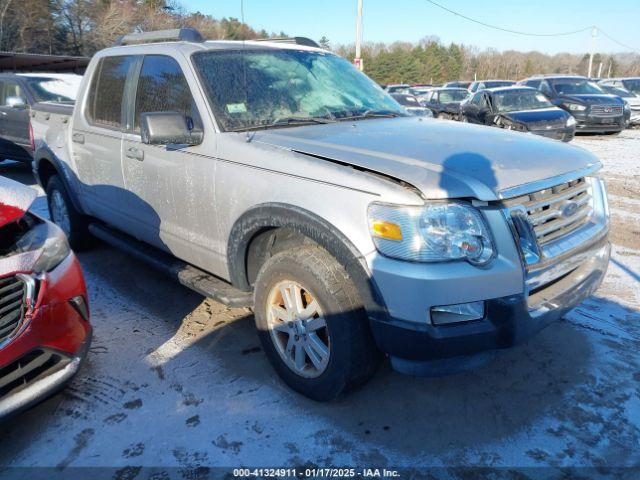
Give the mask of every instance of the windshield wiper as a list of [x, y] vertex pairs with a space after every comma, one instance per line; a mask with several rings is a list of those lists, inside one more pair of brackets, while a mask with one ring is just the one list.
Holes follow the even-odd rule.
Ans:
[[334, 119], [322, 117], [299, 117], [294, 116], [290, 117], [286, 117], [278, 118], [269, 123], [248, 126], [230, 130], [229, 131], [235, 132], [246, 131], [261, 130], [273, 128], [299, 125], [318, 124], [327, 124], [337, 122]]
[[355, 113], [351, 115], [346, 115], [343, 117], [339, 117], [338, 120], [354, 120], [370, 118], [394, 118], [404, 116], [403, 114], [391, 111], [378, 111], [370, 109], [360, 113]]

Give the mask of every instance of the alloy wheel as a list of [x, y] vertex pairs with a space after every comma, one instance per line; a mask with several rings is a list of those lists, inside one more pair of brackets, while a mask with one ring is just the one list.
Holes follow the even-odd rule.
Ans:
[[286, 280], [274, 285], [269, 294], [266, 313], [270, 336], [280, 356], [287, 366], [297, 374], [307, 378], [314, 378], [320, 376], [327, 368], [331, 354], [330, 339], [326, 321], [320, 304], [311, 292], [295, 281]]

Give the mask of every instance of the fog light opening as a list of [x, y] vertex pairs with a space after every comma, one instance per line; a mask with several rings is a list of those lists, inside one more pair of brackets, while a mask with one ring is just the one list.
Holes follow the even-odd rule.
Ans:
[[485, 314], [485, 301], [474, 302], [432, 307], [430, 312], [431, 320], [434, 325], [445, 325], [466, 322], [483, 319]]

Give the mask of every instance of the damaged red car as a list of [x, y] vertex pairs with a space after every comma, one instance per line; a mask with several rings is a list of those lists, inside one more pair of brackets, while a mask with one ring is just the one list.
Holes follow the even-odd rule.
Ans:
[[78, 371], [89, 347], [92, 331], [89, 321], [89, 311], [86, 288], [81, 268], [63, 233], [58, 227], [28, 211], [36, 196], [35, 190], [0, 176], [0, 419], [4, 419], [35, 404], [61, 389]]

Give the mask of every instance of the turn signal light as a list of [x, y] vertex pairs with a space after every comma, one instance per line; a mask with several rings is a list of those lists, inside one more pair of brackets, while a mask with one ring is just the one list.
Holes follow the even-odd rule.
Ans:
[[382, 221], [373, 221], [371, 226], [372, 234], [377, 237], [389, 240], [402, 241], [402, 231], [399, 225], [390, 222]]

